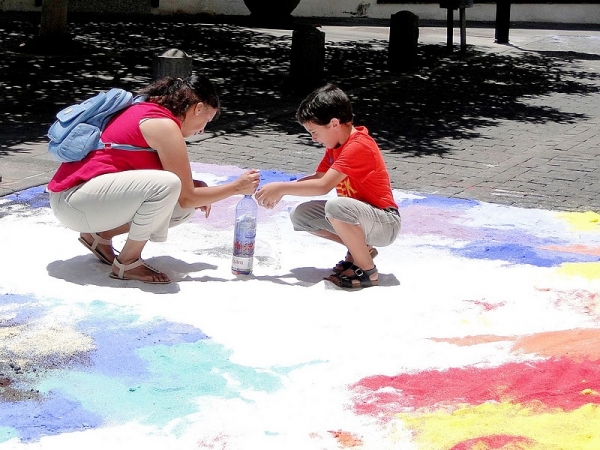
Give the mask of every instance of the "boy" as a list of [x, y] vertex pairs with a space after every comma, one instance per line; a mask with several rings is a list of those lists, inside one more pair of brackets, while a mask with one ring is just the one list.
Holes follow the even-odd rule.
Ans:
[[300, 105], [297, 112], [297, 120], [312, 136], [313, 141], [320, 143], [326, 147], [325, 153], [314, 174], [292, 182], [276, 182], [265, 185], [255, 195], [259, 205], [272, 209], [284, 195], [307, 196], [325, 195], [335, 187], [338, 197], [328, 200], [314, 200], [299, 204], [289, 213], [295, 231], [307, 231], [315, 235], [345, 245], [347, 249], [346, 257], [333, 268], [334, 273], [325, 279], [340, 287], [351, 289], [378, 285], [378, 271], [372, 259], [378, 254], [374, 246], [386, 246], [392, 244], [399, 233], [401, 221], [397, 205], [393, 199], [388, 172], [379, 148], [364, 126], [353, 126], [353, 114], [351, 102], [345, 93], [331, 83], [311, 93]]

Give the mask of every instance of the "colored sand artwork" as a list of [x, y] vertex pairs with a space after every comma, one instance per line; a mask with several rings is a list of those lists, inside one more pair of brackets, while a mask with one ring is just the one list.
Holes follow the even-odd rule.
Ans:
[[[568, 213], [511, 207], [395, 191], [403, 222], [402, 235], [376, 257], [380, 286], [348, 292], [322, 280], [346, 252], [341, 246], [293, 230], [287, 213], [301, 198], [285, 197], [275, 210], [259, 209], [254, 274], [237, 277], [230, 272], [236, 197], [214, 204], [209, 219], [199, 212], [187, 223], [171, 229], [167, 243], [149, 243], [143, 256], [153, 266], [163, 269], [175, 282], [166, 286], [111, 280], [108, 269], [77, 241], [78, 234], [60, 225], [51, 212], [43, 185], [0, 199], [1, 254], [0, 267], [0, 450], [85, 448], [135, 449], [320, 450], [349, 449], [513, 450], [600, 449], [600, 224], [596, 212]], [[192, 164], [195, 176], [211, 184], [224, 183], [243, 172], [238, 167]], [[262, 173], [262, 184], [302, 176], [273, 171]], [[124, 243], [115, 238], [116, 249]]]

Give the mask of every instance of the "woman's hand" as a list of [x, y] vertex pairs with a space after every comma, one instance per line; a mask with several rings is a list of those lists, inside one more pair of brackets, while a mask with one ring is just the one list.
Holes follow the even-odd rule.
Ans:
[[[205, 205], [198, 207], [194, 208], [203, 212], [204, 212], [206, 218], [208, 218], [210, 214], [211, 208], [211, 204], [207, 204], [209, 205]], [[203, 181], [199, 180], [193, 180], [195, 189], [196, 188], [201, 187], [208, 187], [207, 183]]]
[[256, 190], [260, 182], [260, 171], [253, 169], [245, 172], [239, 176], [235, 183], [237, 183], [237, 188], [240, 193], [246, 195], [252, 195]]
[[204, 212], [206, 218], [208, 218], [210, 214], [211, 209], [211, 205], [209, 203], [209, 205], [198, 207], [194, 209]]

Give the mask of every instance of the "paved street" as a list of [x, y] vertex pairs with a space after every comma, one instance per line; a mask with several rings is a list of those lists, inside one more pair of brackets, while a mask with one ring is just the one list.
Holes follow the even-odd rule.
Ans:
[[[380, 145], [392, 176], [393, 189], [526, 207], [571, 211], [600, 210], [600, 133], [600, 30], [511, 29], [509, 45], [494, 44], [494, 29], [467, 25], [467, 52], [461, 52], [456, 27], [453, 52], [446, 48], [446, 27], [438, 25], [420, 26], [418, 67], [409, 73], [390, 73], [387, 67], [388, 26], [322, 25], [326, 43], [325, 80], [335, 82], [348, 92], [355, 104], [355, 123], [367, 126]], [[54, 113], [75, 99], [84, 99], [95, 91], [115, 86], [137, 89], [152, 79], [152, 57], [167, 47], [181, 48], [194, 58], [194, 69], [205, 73], [218, 84], [224, 108], [223, 115], [203, 135], [189, 142], [192, 161], [306, 173], [312, 172], [322, 152], [295, 121], [294, 111], [302, 97], [289, 83], [289, 65], [292, 31], [233, 25], [193, 23], [185, 27], [166, 22], [132, 25], [128, 36], [118, 36], [117, 24], [97, 23], [89, 27], [74, 23], [75, 34], [89, 48], [89, 54], [68, 57], [23, 55], [12, 50], [35, 28], [33, 23], [14, 21], [0, 23], [11, 35], [3, 41], [2, 102], [5, 106], [0, 127], [0, 196], [47, 182], [57, 165], [46, 153], [45, 133]]]

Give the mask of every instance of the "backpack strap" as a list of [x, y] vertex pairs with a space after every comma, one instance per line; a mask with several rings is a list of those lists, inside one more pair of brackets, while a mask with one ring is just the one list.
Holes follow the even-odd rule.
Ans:
[[103, 145], [103, 148], [98, 149], [101, 150], [106, 150], [113, 149], [133, 151], [147, 151], [156, 152], [156, 150], [152, 148], [148, 147], [141, 147], [130, 145], [125, 144], [109, 143], [105, 143], [101, 142], [99, 143]]

